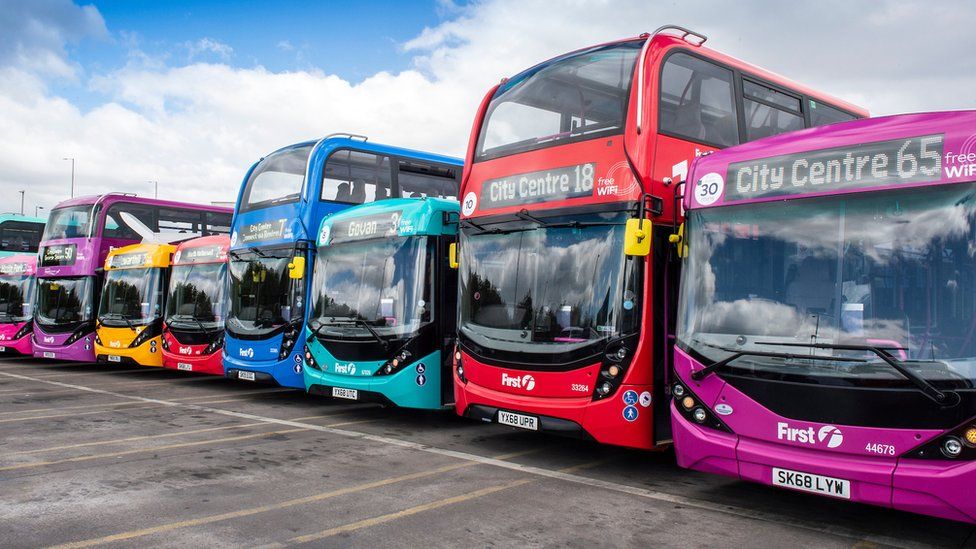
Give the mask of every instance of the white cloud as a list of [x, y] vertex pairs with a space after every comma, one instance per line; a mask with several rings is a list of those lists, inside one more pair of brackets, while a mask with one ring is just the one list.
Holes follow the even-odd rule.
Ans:
[[188, 41], [183, 44], [188, 53], [188, 60], [192, 60], [206, 54], [211, 54], [222, 60], [228, 60], [231, 56], [233, 52], [233, 48], [226, 44], [210, 38], [205, 37], [195, 41]]
[[74, 78], [78, 69], [67, 59], [65, 45], [85, 38], [106, 39], [108, 34], [103, 18], [94, 6], [76, 6], [68, 0], [33, 0], [24, 2], [4, 2], [0, 8], [0, 67], [14, 67], [26, 69], [34, 73], [57, 76], [63, 78]]
[[[0, 36], [0, 196], [14, 196], [21, 187], [47, 207], [63, 198], [67, 191], [69, 167], [61, 157], [77, 157], [78, 191], [84, 193], [124, 190], [151, 193], [150, 179], [158, 180], [168, 196], [191, 201], [233, 200], [245, 171], [255, 159], [283, 145], [337, 131], [363, 133], [378, 141], [462, 156], [476, 107], [489, 88], [500, 79], [554, 55], [591, 44], [637, 34], [671, 21], [708, 33], [710, 46], [869, 107], [875, 113], [976, 106], [976, 60], [966, 54], [976, 43], [966, 24], [976, 16], [976, 5], [960, 2], [931, 5], [922, 2], [861, 4], [836, 0], [799, 7], [786, 3], [760, 1], [719, 4], [699, 0], [663, 5], [634, 0], [617, 2], [488, 0], [466, 6], [441, 1], [444, 21], [403, 44], [403, 50], [413, 55], [413, 68], [397, 74], [380, 72], [356, 83], [316, 70], [273, 72], [260, 67], [234, 68], [222, 61], [234, 54], [231, 46], [206, 37], [187, 45], [192, 58], [207, 54], [212, 61], [173, 66], [170, 58], [148, 58], [135, 49], [126, 67], [89, 77], [88, 86], [106, 96], [104, 104], [84, 111], [45, 87], [51, 77], [77, 74], [63, 45], [87, 37], [104, 38], [106, 31], [96, 9], [51, 1], [45, 13], [0, 12], [2, 28], [32, 27], [13, 38]], [[920, 32], [921, 23], [938, 34]]]

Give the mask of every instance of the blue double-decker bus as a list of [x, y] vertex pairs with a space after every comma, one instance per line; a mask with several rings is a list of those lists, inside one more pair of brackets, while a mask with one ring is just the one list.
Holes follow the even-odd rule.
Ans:
[[428, 197], [455, 199], [462, 166], [460, 159], [372, 143], [364, 137], [347, 134], [332, 134], [320, 140], [300, 143], [277, 150], [255, 163], [247, 173], [236, 203], [232, 229], [229, 268], [229, 309], [225, 325], [224, 372], [227, 377], [248, 381], [274, 382], [283, 386], [304, 389], [301, 337], [304, 333], [311, 288], [310, 283], [317, 231], [324, 217], [347, 207], [390, 198]]

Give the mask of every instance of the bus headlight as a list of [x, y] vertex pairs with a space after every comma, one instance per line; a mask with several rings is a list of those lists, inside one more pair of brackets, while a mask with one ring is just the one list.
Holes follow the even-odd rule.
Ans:
[[90, 322], [86, 322], [76, 329], [62, 345], [70, 345], [76, 342], [89, 333], [93, 332], [95, 328], [94, 324]]
[[631, 349], [636, 347], [638, 337], [637, 334], [615, 339], [607, 344], [600, 368], [598, 379], [595, 381], [592, 399], [597, 400], [606, 398], [615, 393], [623, 382], [630, 364], [635, 356]]
[[957, 458], [962, 452], [963, 447], [961, 441], [954, 437], [946, 437], [942, 445], [942, 451], [948, 458]]
[[702, 404], [700, 399], [692, 393], [690, 389], [680, 383], [675, 383], [672, 387], [672, 394], [674, 398], [674, 410], [687, 420], [701, 426], [729, 433], [733, 432], [721, 419]]
[[299, 332], [300, 322], [298, 324], [292, 323], [286, 327], [283, 333], [278, 360], [283, 360], [289, 356], [297, 340]]
[[968, 429], [965, 433], [964, 437], [966, 442], [972, 447], [976, 447], [976, 425]]
[[[223, 348], [224, 340], [224, 335], [222, 331], [214, 341], [209, 344], [203, 351], [203, 355], [209, 355], [214, 353]], [[168, 348], [166, 342], [164, 337], [164, 348]]]
[[27, 322], [24, 326], [20, 328], [13, 339], [20, 339], [26, 336], [27, 334], [32, 332], [33, 328], [33, 322]]
[[144, 327], [136, 336], [130, 344], [128, 348], [134, 348], [138, 347], [151, 339], [156, 334], [157, 330], [154, 329], [155, 324], [151, 324]]
[[316, 370], [321, 370], [318, 365], [315, 359], [311, 349], [309, 345], [305, 345], [303, 351], [303, 355], [306, 365]]
[[402, 349], [391, 359], [378, 369], [374, 375], [388, 375], [398, 371], [410, 363], [412, 353], [406, 349]]
[[905, 453], [905, 457], [921, 459], [976, 461], [976, 426], [972, 418], [962, 425], [946, 432]]

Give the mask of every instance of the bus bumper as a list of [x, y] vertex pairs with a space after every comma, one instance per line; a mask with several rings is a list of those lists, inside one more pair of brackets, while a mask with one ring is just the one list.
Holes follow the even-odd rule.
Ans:
[[[31, 334], [29, 333], [18, 339], [9, 339], [5, 337], [4, 339], [0, 340], [0, 353], [7, 354], [17, 354], [29, 356], [32, 356], [33, 352], [33, 347], [31, 341]], [[15, 336], [16, 331], [11, 331], [9, 337]]]
[[162, 367], [162, 357], [160, 344], [161, 338], [157, 336], [134, 348], [111, 348], [95, 343], [95, 351], [96, 361], [100, 363], [117, 364], [126, 364], [150, 367]]
[[40, 330], [35, 323], [32, 346], [33, 350], [33, 356], [40, 358], [54, 359], [77, 362], [95, 362], [94, 339], [95, 334], [91, 332], [69, 345], [63, 343], [70, 337], [72, 333], [54, 334], [47, 334]]
[[431, 359], [430, 366], [419, 373], [414, 363], [391, 375], [376, 375], [362, 376], [337, 374], [306, 367], [303, 374], [308, 393], [330, 397], [333, 395], [332, 388], [354, 389], [358, 391], [359, 401], [373, 402], [407, 408], [435, 410], [444, 408], [441, 401], [441, 385], [439, 361]]
[[220, 351], [204, 356], [190, 356], [175, 354], [164, 350], [162, 354], [162, 366], [165, 368], [214, 375], [224, 375], [224, 369], [222, 355]]
[[678, 464], [683, 467], [773, 486], [773, 467], [850, 481], [849, 497], [833, 496], [846, 500], [976, 524], [976, 462], [872, 457], [804, 449], [747, 438], [695, 425], [682, 416], [672, 405], [672, 431]]
[[[624, 402], [623, 395], [631, 390], [639, 394], [652, 390], [649, 385], [621, 385], [613, 395], [602, 400], [594, 401], [590, 397], [556, 398], [529, 397], [501, 392], [476, 384], [470, 380], [462, 381], [453, 368], [456, 410], [459, 415], [487, 422], [498, 422], [498, 411], [505, 411], [537, 417], [540, 431], [592, 439], [603, 444], [643, 449], [651, 449], [655, 447], [653, 439], [653, 408], [639, 403], [631, 406]], [[625, 413], [634, 414], [626, 408], [636, 409], [636, 416], [625, 417]]]
[[[282, 361], [275, 360], [271, 361], [243, 360], [230, 356], [225, 352], [222, 359], [224, 375], [229, 378], [247, 381], [258, 381], [275, 383], [283, 387], [295, 388], [304, 390], [306, 388], [302, 373], [301, 355], [296, 352]], [[249, 379], [249, 374], [253, 374], [253, 379]]]

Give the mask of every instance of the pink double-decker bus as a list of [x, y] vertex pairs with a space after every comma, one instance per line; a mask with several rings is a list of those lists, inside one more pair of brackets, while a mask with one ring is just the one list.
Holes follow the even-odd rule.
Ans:
[[842, 123], [763, 139], [702, 157], [692, 166], [685, 194], [686, 219], [677, 252], [684, 257], [671, 391], [673, 437], [679, 465], [799, 491], [968, 522], [976, 522], [976, 300], [976, 110], [893, 116]]
[[[34, 313], [33, 354], [38, 357], [91, 362], [95, 361], [93, 344], [97, 310], [103, 279], [105, 259], [111, 249], [141, 242], [148, 230], [161, 240], [178, 241], [199, 236], [228, 233], [232, 216], [232, 210], [221, 207], [143, 198], [128, 194], [112, 193], [106, 195], [78, 197], [59, 203], [51, 212], [43, 234], [38, 255], [37, 286]], [[139, 320], [120, 315], [100, 321], [115, 327], [133, 327]], [[149, 328], [157, 335], [162, 331], [161, 315]]]
[[0, 258], [0, 354], [10, 354], [31, 355], [32, 308], [35, 282], [36, 262], [36, 255], [21, 254]]

